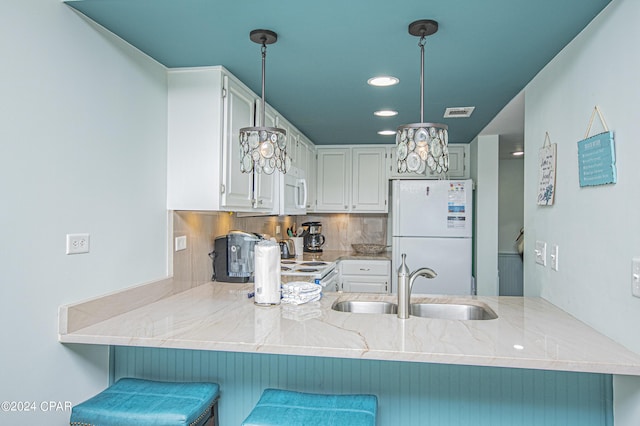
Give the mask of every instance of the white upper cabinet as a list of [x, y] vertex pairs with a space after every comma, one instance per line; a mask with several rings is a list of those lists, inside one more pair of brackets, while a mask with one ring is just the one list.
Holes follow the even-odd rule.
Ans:
[[[448, 144], [449, 158], [449, 169], [447, 173], [447, 179], [459, 179], [463, 178], [465, 179], [469, 178], [469, 168], [467, 164], [468, 158], [467, 152], [468, 144]], [[427, 178], [437, 179], [439, 174], [427, 170]]]
[[440, 175], [427, 168], [422, 174], [410, 172], [400, 173], [397, 170], [397, 162], [395, 145], [389, 147], [389, 179], [468, 179], [470, 174], [468, 148], [468, 144], [448, 144], [449, 158], [449, 169], [446, 174]]
[[222, 67], [209, 67], [205, 68], [168, 70], [168, 138], [167, 205], [170, 210], [222, 210], [239, 207], [247, 209], [251, 208], [251, 176], [239, 174], [239, 143], [229, 146], [234, 134], [237, 139], [238, 128], [253, 124], [255, 96], [247, 89], [230, 77]]
[[[239, 134], [241, 128], [259, 125], [261, 104], [258, 97], [224, 68], [217, 66], [168, 70], [168, 158], [167, 207], [173, 210], [232, 211], [247, 213], [279, 214], [277, 202], [281, 184], [279, 171], [269, 175], [262, 173], [242, 173], [240, 167], [242, 155]], [[278, 127], [281, 120], [288, 133], [293, 129], [294, 140], [288, 143], [293, 160], [307, 164], [306, 151], [302, 160], [298, 159], [296, 148], [302, 134], [280, 117], [274, 109], [267, 105], [265, 111], [265, 127]]]
[[387, 212], [388, 184], [386, 170], [386, 149], [382, 147], [363, 148], [355, 147], [352, 150], [352, 187], [351, 212]]
[[223, 174], [221, 208], [225, 210], [245, 211], [252, 209], [254, 201], [253, 186], [253, 173], [242, 173], [240, 169], [241, 160], [243, 155], [239, 141], [239, 132], [241, 128], [253, 126], [254, 122], [255, 95], [227, 75], [223, 75], [224, 90], [224, 101], [223, 154], [224, 161], [222, 163]]
[[345, 148], [333, 147], [317, 147], [317, 179], [317, 202], [316, 211], [323, 212], [383, 213], [388, 211], [387, 199], [388, 195], [386, 156], [386, 147], [350, 146]]
[[316, 212], [348, 212], [350, 204], [351, 174], [351, 152], [350, 148], [333, 148], [317, 147], [317, 199]]
[[[254, 210], [262, 212], [269, 212], [276, 208], [276, 200], [275, 194], [279, 180], [279, 173], [276, 169], [272, 174], [258, 173], [254, 173], [254, 197], [253, 204]], [[278, 114], [272, 107], [267, 104], [265, 110], [265, 120], [264, 125], [267, 127], [277, 127]], [[260, 125], [261, 102], [258, 98], [256, 108], [256, 125]]]
[[[303, 135], [301, 135], [299, 154], [298, 157], [300, 162], [306, 166], [302, 167], [305, 171], [307, 182], [308, 193], [307, 202], [307, 212], [314, 212], [316, 209], [317, 168], [317, 158], [315, 145]], [[305, 152], [302, 155], [300, 152]]]

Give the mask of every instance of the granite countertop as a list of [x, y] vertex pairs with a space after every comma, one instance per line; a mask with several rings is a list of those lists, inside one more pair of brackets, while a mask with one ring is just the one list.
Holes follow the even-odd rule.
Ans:
[[331, 305], [338, 300], [380, 300], [396, 302], [395, 296], [354, 293], [326, 293], [321, 301], [299, 306], [283, 305], [271, 307], [257, 307], [247, 296], [253, 285], [211, 282], [183, 291], [172, 291], [177, 284], [168, 279], [75, 304], [60, 307], [59, 341], [65, 343], [136, 346], [368, 359], [587, 372], [632, 375], [640, 375], [640, 357], [541, 298], [501, 297], [466, 297], [413, 295], [412, 302], [433, 301], [462, 301], [474, 304], [486, 304], [498, 315], [498, 319], [479, 321], [458, 321], [412, 317], [402, 321], [392, 314], [355, 314], [332, 311]]

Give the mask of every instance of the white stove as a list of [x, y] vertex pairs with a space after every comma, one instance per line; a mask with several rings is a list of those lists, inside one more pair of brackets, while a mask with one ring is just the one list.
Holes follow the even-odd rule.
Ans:
[[292, 277], [299, 280], [312, 281], [325, 287], [330, 286], [327, 288], [333, 290], [337, 282], [337, 272], [335, 262], [315, 261], [306, 261], [299, 259], [281, 259], [281, 276], [286, 277]]

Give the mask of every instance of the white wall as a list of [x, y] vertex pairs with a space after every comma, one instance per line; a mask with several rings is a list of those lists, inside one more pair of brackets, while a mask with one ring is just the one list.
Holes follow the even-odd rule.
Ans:
[[499, 295], [498, 268], [498, 173], [499, 165], [498, 161], [499, 135], [480, 135], [470, 143], [471, 165], [471, 175], [476, 187], [474, 195], [474, 272], [478, 295]]
[[512, 159], [499, 159], [499, 202], [498, 210], [499, 214], [498, 221], [498, 251], [501, 253], [516, 253], [515, 239], [523, 225], [523, 213], [524, 163], [523, 158], [516, 158]]
[[[29, 424], [68, 425], [69, 412], [43, 412], [39, 404], [43, 401], [79, 402], [108, 385], [107, 348], [57, 343], [57, 306], [167, 275], [166, 156], [166, 81], [164, 68], [90, 24], [58, 0], [0, 1], [0, 51], [3, 57], [0, 72], [0, 222], [3, 226], [0, 241], [0, 313], [2, 320], [0, 363], [0, 401], [36, 401], [36, 412], [22, 413], [0, 412], [0, 424], [23, 425]], [[65, 233], [91, 233], [91, 253], [71, 256], [65, 255]]]
[[[636, 24], [640, 14], [640, 2], [633, 0], [614, 0], [605, 10], [527, 86], [525, 116], [525, 229], [525, 294], [542, 296], [615, 340], [640, 353], [639, 325], [640, 321], [640, 299], [631, 296], [631, 258], [640, 256], [640, 223], [637, 219], [640, 208], [640, 168], [637, 163], [640, 156], [640, 121], [635, 111], [640, 95], [637, 74], [640, 67], [640, 55], [637, 46], [640, 41], [640, 27]], [[614, 131], [617, 160], [618, 184], [596, 187], [579, 188], [576, 142], [583, 138], [594, 105], [599, 105], [610, 128]], [[540, 207], [536, 206], [537, 156], [547, 130], [553, 143], [557, 143], [557, 189], [554, 207]], [[614, 382], [615, 425], [637, 425], [640, 420], [630, 407], [640, 405], [640, 378], [616, 378]], [[560, 247], [558, 272], [534, 264], [532, 252], [535, 240], [542, 240]], [[594, 130], [599, 133], [603, 129], [598, 123]]]

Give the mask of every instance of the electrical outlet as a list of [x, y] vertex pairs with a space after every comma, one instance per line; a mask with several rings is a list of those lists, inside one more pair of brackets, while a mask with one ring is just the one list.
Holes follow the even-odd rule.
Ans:
[[633, 258], [632, 261], [632, 292], [633, 296], [640, 298], [640, 258]]
[[66, 234], [66, 255], [73, 254], [89, 253], [90, 245], [90, 234]]
[[558, 245], [553, 244], [551, 250], [550, 259], [551, 263], [551, 267], [554, 271], [558, 271], [558, 259], [559, 249]]
[[180, 236], [175, 238], [175, 252], [179, 251], [184, 250], [187, 248], [187, 237], [185, 236]]
[[535, 255], [536, 263], [542, 265], [542, 266], [546, 266], [546, 242], [542, 241], [536, 241], [535, 244]]

